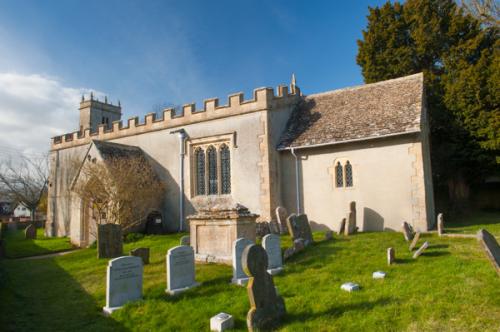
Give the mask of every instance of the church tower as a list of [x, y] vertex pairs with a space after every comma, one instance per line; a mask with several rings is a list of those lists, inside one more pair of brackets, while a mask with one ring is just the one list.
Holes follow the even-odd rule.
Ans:
[[101, 124], [105, 125], [105, 129], [110, 129], [112, 126], [112, 122], [121, 120], [121, 106], [119, 101], [117, 106], [107, 102], [107, 98], [106, 96], [104, 102], [95, 99], [92, 92], [89, 100], [85, 100], [83, 95], [79, 106], [80, 113], [80, 132], [88, 128], [92, 132], [96, 132]]

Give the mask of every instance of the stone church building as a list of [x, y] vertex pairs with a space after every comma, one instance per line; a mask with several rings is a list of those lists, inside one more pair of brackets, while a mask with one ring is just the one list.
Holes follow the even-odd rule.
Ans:
[[225, 105], [220, 105], [219, 99], [206, 99], [201, 109], [196, 109], [194, 104], [183, 105], [181, 112], [166, 108], [160, 118], [153, 113], [146, 115], [143, 121], [135, 117], [123, 123], [121, 119], [121, 106], [92, 98], [80, 102], [80, 122], [78, 131], [52, 138], [50, 157], [49, 201], [46, 230], [49, 235], [69, 236], [74, 244], [84, 246], [95, 240], [88, 230], [92, 222], [92, 214], [71, 189], [79, 174], [71, 160], [103, 160], [110, 152], [142, 154], [146, 158], [160, 179], [164, 181], [166, 189], [159, 206], [153, 207], [144, 220], [158, 222], [165, 231], [187, 230], [186, 216], [194, 213], [202, 206], [239, 203], [259, 215], [258, 221], [274, 220], [276, 206], [284, 206], [289, 213], [306, 213], [314, 229], [336, 229], [349, 210], [349, 202], [356, 201], [358, 227], [363, 231], [399, 230], [404, 220], [423, 232], [433, 226], [434, 206], [429, 146], [429, 130], [422, 73], [396, 79], [304, 96], [293, 79], [290, 87], [262, 88], [254, 90], [252, 99], [245, 100], [242, 93], [230, 95]]

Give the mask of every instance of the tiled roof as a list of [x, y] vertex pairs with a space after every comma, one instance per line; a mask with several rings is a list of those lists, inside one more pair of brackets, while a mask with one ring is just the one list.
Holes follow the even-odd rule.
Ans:
[[144, 157], [143, 151], [138, 147], [104, 141], [97, 140], [93, 140], [93, 143], [97, 149], [100, 153], [103, 159], [106, 160], [112, 158], [137, 157]]
[[420, 125], [423, 96], [423, 74], [416, 74], [410, 76], [344, 89], [306, 96], [294, 110], [278, 145], [278, 149], [338, 143], [420, 131]]

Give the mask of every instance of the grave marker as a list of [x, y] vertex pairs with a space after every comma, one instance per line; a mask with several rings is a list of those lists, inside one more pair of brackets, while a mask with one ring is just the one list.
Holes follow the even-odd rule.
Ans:
[[248, 246], [254, 244], [251, 240], [244, 238], [240, 238], [233, 242], [232, 258], [233, 274], [232, 283], [238, 285], [243, 285], [247, 283], [249, 278], [247, 274], [243, 271], [242, 262], [242, 254], [244, 249]]
[[246, 274], [250, 276], [247, 288], [250, 305], [250, 309], [247, 315], [247, 326], [249, 331], [262, 330], [270, 330], [277, 326], [286, 313], [285, 303], [282, 297], [278, 295], [271, 275], [267, 272], [268, 262], [268, 257], [266, 251], [260, 246], [254, 244], [245, 248], [243, 252], [243, 267]]
[[140, 257], [142, 260], [144, 265], [149, 264], [150, 249], [148, 248], [137, 248], [130, 251], [130, 256]]
[[388, 265], [392, 265], [395, 261], [395, 252], [394, 248], [391, 247], [387, 249], [387, 259]]
[[35, 225], [31, 224], [27, 226], [25, 230], [25, 238], [28, 239], [36, 239], [36, 229]]
[[283, 271], [283, 265], [281, 252], [280, 239], [280, 235], [269, 234], [263, 237], [262, 244], [263, 248], [265, 249], [268, 256], [268, 267], [267, 271], [272, 275], [275, 275]]
[[333, 231], [327, 230], [329, 231], [325, 231], [324, 234], [324, 240], [327, 241], [332, 240], [333, 238]]
[[350, 204], [350, 211], [348, 215], [345, 227], [345, 234], [346, 236], [352, 234], [353, 234], [357, 231], [356, 220], [356, 204], [353, 200]]
[[477, 237], [484, 249], [488, 258], [497, 272], [500, 277], [500, 247], [497, 241], [494, 236], [484, 229], [480, 229], [477, 234]]
[[167, 287], [166, 292], [171, 295], [175, 295], [198, 285], [195, 280], [195, 275], [194, 252], [191, 246], [179, 246], [169, 249], [166, 256], [167, 278]]
[[413, 239], [413, 235], [411, 231], [410, 225], [406, 222], [403, 222], [402, 227], [403, 234], [405, 239], [407, 242]]
[[280, 206], [279, 205], [276, 209], [276, 217], [280, 227], [280, 233], [283, 234], [288, 234], [287, 221], [287, 213], [286, 209]]
[[420, 232], [416, 232], [410, 245], [409, 248], [410, 252], [411, 250], [412, 252], [417, 245], [421, 234]]
[[109, 261], [107, 269], [106, 296], [106, 306], [102, 308], [104, 313], [109, 315], [116, 310], [121, 308], [124, 304], [130, 301], [138, 300], [142, 298], [143, 268], [142, 258], [130, 256], [123, 256]]
[[339, 235], [343, 235], [345, 231], [346, 222], [346, 218], [343, 218], [340, 223], [338, 233]]
[[293, 239], [303, 238], [305, 246], [307, 246], [313, 243], [312, 231], [311, 230], [307, 216], [307, 215], [303, 214], [299, 215], [291, 214], [287, 219], [288, 229]]
[[439, 213], [437, 217], [437, 225], [438, 235], [441, 236], [445, 233], [444, 228], [444, 217], [442, 213]]
[[187, 246], [191, 245], [190, 244], [190, 236], [186, 235], [180, 238], [180, 245]]
[[117, 224], [102, 224], [98, 225], [97, 240], [98, 253], [98, 258], [113, 258], [121, 256], [123, 253], [123, 239], [121, 226]]
[[234, 326], [234, 320], [232, 316], [226, 313], [220, 313], [215, 316], [213, 316], [210, 320], [210, 331], [222, 332], [228, 329], [232, 329]]
[[425, 242], [424, 242], [422, 246], [414, 253], [413, 258], [415, 259], [421, 255], [425, 250], [426, 249], [428, 248], [429, 244], [427, 241]]

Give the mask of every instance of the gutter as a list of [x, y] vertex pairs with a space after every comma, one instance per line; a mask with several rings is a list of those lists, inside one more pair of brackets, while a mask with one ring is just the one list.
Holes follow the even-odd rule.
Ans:
[[295, 160], [295, 172], [296, 192], [296, 204], [297, 214], [300, 214], [301, 212], [300, 199], [300, 194], [299, 175], [299, 161], [298, 157], [295, 153], [295, 148], [290, 148], [291, 154], [294, 156]]
[[184, 167], [185, 145], [185, 141], [187, 137], [185, 130], [181, 128], [181, 129], [169, 132], [173, 134], [177, 133], [180, 141], [179, 159], [180, 169], [179, 178], [180, 176], [180, 180], [179, 209], [179, 232], [183, 232], [184, 212]]

